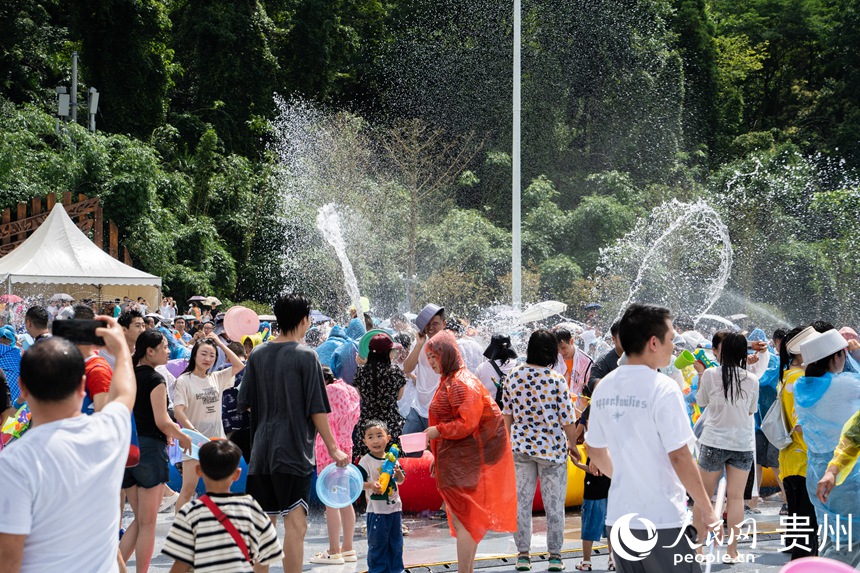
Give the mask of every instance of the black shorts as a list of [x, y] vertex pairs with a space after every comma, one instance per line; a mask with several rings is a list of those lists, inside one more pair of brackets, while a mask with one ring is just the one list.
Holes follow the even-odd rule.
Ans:
[[126, 468], [121, 487], [125, 489], [135, 486], [147, 489], [169, 482], [169, 466], [166, 442], [157, 438], [146, 436], [139, 436], [140, 462], [136, 467]]
[[269, 474], [249, 475], [247, 481], [247, 491], [259, 504], [265, 513], [269, 515], [280, 515], [285, 516], [301, 506], [307, 515], [312, 475], [303, 476], [281, 473]]

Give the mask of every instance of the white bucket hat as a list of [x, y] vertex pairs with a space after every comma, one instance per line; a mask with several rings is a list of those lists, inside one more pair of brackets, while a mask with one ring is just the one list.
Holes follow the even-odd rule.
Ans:
[[812, 338], [817, 338], [819, 334], [812, 326], [808, 326], [801, 331], [786, 343], [786, 348], [789, 353], [793, 355], [801, 355], [800, 345]]
[[807, 366], [812, 363], [835, 354], [848, 346], [847, 342], [837, 330], [829, 330], [805, 341], [801, 344], [800, 348], [803, 359], [803, 366]]

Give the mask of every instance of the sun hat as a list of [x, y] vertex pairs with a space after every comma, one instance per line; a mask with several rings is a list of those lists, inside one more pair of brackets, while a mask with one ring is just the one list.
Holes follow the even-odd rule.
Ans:
[[801, 344], [800, 348], [803, 359], [803, 366], [807, 366], [822, 359], [826, 358], [842, 350], [848, 346], [847, 342], [837, 330], [830, 330], [823, 333], [817, 333], [817, 336], [808, 339]]
[[376, 354], [386, 354], [392, 350], [402, 348], [402, 345], [395, 343], [387, 333], [381, 333], [373, 336], [369, 342], [369, 351], [373, 352]]
[[415, 324], [420, 332], [424, 331], [427, 325], [433, 317], [440, 313], [444, 312], [445, 309], [435, 304], [430, 303], [423, 308], [415, 319]]
[[801, 354], [800, 346], [809, 339], [817, 337], [819, 333], [811, 326], [805, 328], [792, 338], [786, 342], [786, 348], [789, 353], [795, 355]]
[[848, 326], [846, 326], [839, 329], [839, 333], [848, 341], [851, 340], [858, 340], [858, 335], [856, 331], [852, 328]]
[[490, 342], [483, 354], [488, 360], [500, 360], [517, 359], [517, 352], [511, 347], [511, 341], [509, 336], [502, 334], [493, 334]]
[[361, 336], [358, 343], [358, 356], [362, 359], [367, 359], [370, 348], [370, 342], [373, 337], [379, 334], [389, 335], [385, 330], [377, 329], [372, 329]]

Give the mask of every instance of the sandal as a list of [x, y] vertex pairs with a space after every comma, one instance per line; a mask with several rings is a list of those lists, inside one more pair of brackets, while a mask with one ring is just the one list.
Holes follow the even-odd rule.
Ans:
[[608, 571], [615, 571], [616, 569], [614, 562], [611, 558], [608, 564]]
[[345, 562], [357, 562], [357, 555], [355, 549], [347, 551], [342, 551], [341, 554]]
[[340, 553], [330, 554], [326, 549], [322, 552], [318, 553], [313, 557], [310, 558], [310, 563], [315, 564], [342, 565], [346, 562]]
[[787, 505], [788, 504], [783, 503], [779, 513], [780, 516], [785, 516], [789, 515], [789, 511]]
[[556, 555], [557, 556], [550, 556], [549, 561], [548, 571], [552, 571], [557, 572], [562, 571], [566, 568], [562, 561], [560, 556]]
[[575, 569], [579, 571], [592, 571], [592, 565], [590, 561], [583, 561], [575, 565]]
[[515, 569], [518, 571], [531, 571], [531, 565], [530, 556], [527, 554], [520, 554], [517, 559]]

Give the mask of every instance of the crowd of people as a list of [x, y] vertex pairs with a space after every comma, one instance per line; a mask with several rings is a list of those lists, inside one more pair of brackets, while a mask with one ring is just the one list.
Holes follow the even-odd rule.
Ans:
[[[356, 464], [364, 479], [368, 566], [371, 573], [403, 572], [404, 527], [399, 487], [408, 477], [399, 462], [383, 480], [389, 450], [404, 434], [422, 434], [432, 459], [431, 471], [444, 503], [439, 510], [456, 542], [458, 571], [472, 573], [479, 543], [489, 531], [512, 533], [518, 553], [515, 569], [526, 572], [532, 568], [532, 505], [539, 482], [546, 515], [549, 571], [561, 571], [569, 460], [583, 471], [582, 556], [575, 568], [590, 572], [592, 548], [633, 513], [655, 525], [657, 547], [634, 561], [613, 550], [609, 566], [620, 571], [697, 571], [707, 531], [726, 541], [723, 563], [743, 562], [738, 546], [744, 514], [757, 512], [762, 467], [776, 470], [787, 515], [802, 518], [808, 527], [788, 550], [793, 558], [821, 554], [858, 567], [860, 555], [848, 542], [860, 513], [860, 469], [854, 463], [860, 451], [860, 343], [855, 332], [820, 321], [787, 331], [714, 332], [708, 339], [663, 307], [632, 303], [601, 337], [598, 328], [567, 323], [518, 333], [478, 332], [437, 305], [428, 303], [411, 322], [400, 314], [383, 323], [354, 310], [349, 324], [313, 323], [309, 299], [289, 293], [274, 303], [275, 323], [261, 325], [261, 333], [230, 341], [215, 303], [177, 314], [175, 302], [166, 298], [154, 313], [144, 300], [117, 300], [108, 305], [29, 306], [19, 329], [0, 325], [0, 398], [4, 398], [0, 480], [9, 485], [0, 495], [6, 515], [0, 519], [0, 569], [15, 571], [122, 570], [134, 554], [136, 571], [147, 572], [154, 552], [158, 511], [176, 511], [162, 552], [175, 561], [174, 571], [261, 571], [280, 561], [286, 572], [302, 571], [312, 475], [330, 465]], [[356, 508], [326, 508], [329, 549], [309, 558], [315, 565], [355, 562]], [[104, 342], [50, 336], [55, 321], [94, 318], [102, 322], [95, 332]], [[722, 478], [726, 486], [725, 533], [713, 497]], [[247, 465], [246, 494], [229, 494], [243, 458]], [[179, 492], [167, 487], [171, 464], [183, 475]], [[134, 520], [121, 532], [122, 507], [129, 503]], [[215, 440], [196, 450], [188, 432]], [[646, 540], [654, 532], [629, 525], [632, 536]], [[274, 526], [281, 519], [286, 534], [278, 540]], [[207, 494], [194, 499], [202, 476]]]

